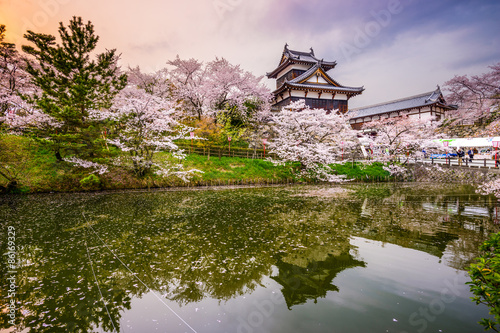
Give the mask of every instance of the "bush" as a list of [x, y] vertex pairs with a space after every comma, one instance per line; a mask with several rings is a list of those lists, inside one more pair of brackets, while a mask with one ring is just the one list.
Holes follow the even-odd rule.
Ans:
[[381, 181], [385, 178], [391, 176], [389, 172], [383, 169], [384, 164], [380, 162], [375, 162], [370, 164], [356, 163], [351, 163], [350, 162], [343, 164], [335, 164], [330, 167], [339, 175], [346, 175], [347, 179], [368, 180], [375, 180]]
[[475, 296], [471, 298], [476, 304], [486, 304], [490, 309], [489, 313], [495, 318], [493, 320], [484, 318], [479, 322], [486, 330], [491, 329], [498, 332], [498, 326], [500, 322], [500, 305], [499, 300], [500, 292], [500, 233], [492, 235], [480, 248], [481, 254], [477, 259], [477, 263], [471, 264], [468, 270], [472, 281], [468, 283], [471, 291]]
[[98, 189], [100, 184], [101, 184], [100, 179], [94, 174], [90, 174], [90, 175], [80, 180], [81, 187], [87, 190], [94, 189]]

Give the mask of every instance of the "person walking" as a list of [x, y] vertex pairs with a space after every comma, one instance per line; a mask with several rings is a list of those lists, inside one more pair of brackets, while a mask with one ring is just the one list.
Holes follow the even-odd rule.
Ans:
[[467, 153], [469, 157], [469, 162], [473, 162], [472, 161], [474, 157], [474, 152], [472, 148], [470, 148]]
[[465, 155], [465, 153], [460, 149], [459, 148], [457, 152], [458, 158], [458, 165], [461, 166], [462, 164], [462, 159]]

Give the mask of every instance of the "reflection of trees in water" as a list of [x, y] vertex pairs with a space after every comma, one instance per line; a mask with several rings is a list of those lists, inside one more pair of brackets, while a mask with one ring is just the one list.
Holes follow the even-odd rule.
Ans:
[[[278, 272], [272, 278], [283, 286], [282, 290], [288, 307], [325, 296], [328, 291], [336, 290], [333, 280], [340, 271], [352, 267], [363, 267], [364, 263], [349, 254], [354, 252], [348, 237], [355, 235], [388, 242], [442, 256], [454, 267], [462, 267], [462, 258], [476, 254], [476, 245], [487, 231], [492, 230], [490, 221], [482, 221], [482, 234], [463, 228], [464, 223], [479, 223], [477, 218], [452, 215], [450, 222], [443, 221], [444, 210], [429, 211], [422, 208], [422, 201], [434, 203], [437, 207], [455, 199], [442, 191], [437, 194], [418, 192], [420, 199], [413, 199], [411, 190], [407, 188], [400, 190], [386, 187], [351, 199], [296, 197], [289, 196], [302, 189], [263, 189], [228, 191], [147, 193], [87, 194], [35, 196], [24, 197], [0, 206], [0, 213], [6, 217], [6, 224], [15, 226], [18, 231], [18, 241], [26, 247], [21, 255], [25, 265], [19, 272], [19, 300], [25, 315], [19, 317], [27, 327], [35, 327], [38, 332], [60, 330], [86, 332], [100, 326], [111, 331], [112, 325], [101, 300], [90, 266], [84, 241], [88, 224], [108, 245], [152, 290], [181, 305], [200, 301], [207, 297], [224, 301], [253, 291], [276, 265]], [[120, 312], [129, 308], [132, 297], [139, 297], [148, 292], [90, 232], [87, 240], [96, 275], [115, 326], [119, 324]], [[7, 327], [7, 317], [2, 312], [0, 327]], [[481, 200], [473, 195], [469, 198], [479, 205]], [[6, 268], [1, 264], [1, 272], [5, 277]], [[82, 209], [88, 218], [87, 223], [82, 217]], [[5, 243], [0, 243], [1, 251], [5, 252]]]
[[[6, 211], [6, 222], [16, 227], [16, 242], [25, 248], [17, 254], [21, 264], [17, 269], [16, 279], [18, 284], [16, 297], [19, 308], [15, 321], [22, 327], [29, 327], [38, 332], [88, 332], [99, 326], [111, 331], [114, 325], [118, 328], [120, 312], [124, 309], [130, 309], [130, 296], [123, 288], [117, 287], [116, 279], [109, 273], [114, 269], [109, 266], [107, 257], [95, 262], [100, 285], [104, 292], [108, 301], [114, 305], [108, 309], [115, 320], [112, 324], [102, 303], [90, 268], [82, 238], [84, 234], [82, 228], [69, 235], [64, 229], [65, 218], [74, 219], [73, 210], [78, 208], [73, 205], [66, 206], [69, 212], [60, 211], [57, 202], [45, 201], [39, 206], [32, 201], [24, 199], [20, 201], [15, 209], [19, 214], [12, 216]], [[6, 316], [2, 313], [0, 327], [9, 327]], [[95, 247], [91, 252], [96, 255]]]
[[[478, 247], [490, 233], [498, 231], [498, 226], [493, 223], [495, 219], [493, 208], [499, 204], [490, 197], [475, 194], [473, 186], [461, 185], [455, 187], [446, 187], [441, 184], [437, 185], [422, 184], [424, 185], [395, 187], [391, 190], [391, 194], [382, 198], [368, 195], [364, 196], [361, 212], [356, 222], [356, 234], [363, 237], [394, 244], [426, 252], [444, 259], [449, 266], [459, 269], [464, 269], [477, 254]], [[487, 216], [482, 216], [487, 212]]]
[[[47, 332], [59, 329], [76, 332], [86, 332], [100, 326], [107, 330], [112, 330], [112, 325], [118, 326], [121, 311], [130, 308], [131, 297], [145, 294], [148, 290], [133, 277], [93, 234], [93, 229], [131, 270], [136, 273], [153, 290], [180, 304], [197, 302], [207, 297], [225, 300], [253, 291], [260, 283], [263, 277], [270, 275], [276, 258], [321, 248], [321, 258], [337, 252], [342, 238], [342, 248], [349, 244], [347, 228], [340, 234], [341, 226], [332, 224], [327, 213], [313, 201], [280, 195], [271, 199], [267, 195], [247, 193], [230, 196], [219, 193], [167, 193], [96, 196], [89, 195], [37, 197], [23, 200], [16, 207], [17, 213], [6, 207], [7, 220], [20, 231], [18, 241], [26, 245], [26, 251], [21, 255], [25, 264], [19, 271], [20, 286], [19, 299], [24, 315], [19, 317], [23, 326], [35, 328], [37, 332]], [[98, 283], [108, 306], [112, 324], [101, 299], [91, 269], [84, 240], [86, 236]], [[7, 318], [2, 314], [2, 326], [7, 328]], [[84, 220], [81, 214], [83, 209], [88, 220]]]

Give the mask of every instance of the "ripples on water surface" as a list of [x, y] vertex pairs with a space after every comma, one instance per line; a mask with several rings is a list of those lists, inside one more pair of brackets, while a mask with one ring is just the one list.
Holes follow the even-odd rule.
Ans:
[[[476, 195], [473, 188], [465, 186], [393, 185], [348, 185], [340, 188], [310, 186], [192, 191], [98, 193], [94, 194], [55, 194], [0, 197], [0, 214], [2, 218], [1, 251], [7, 253], [6, 236], [7, 225], [15, 227], [17, 246], [23, 246], [16, 278], [18, 282], [19, 327], [31, 328], [31, 332], [154, 332], [455, 332], [483, 332], [477, 322], [488, 313], [488, 309], [470, 302], [465, 268], [477, 254], [477, 249], [489, 233], [498, 231], [497, 204], [492, 198]], [[1, 327], [10, 327], [4, 310], [0, 318]], [[8, 267], [2, 261], [1, 276], [7, 276]], [[2, 298], [6, 297], [7, 283], [2, 279]]]

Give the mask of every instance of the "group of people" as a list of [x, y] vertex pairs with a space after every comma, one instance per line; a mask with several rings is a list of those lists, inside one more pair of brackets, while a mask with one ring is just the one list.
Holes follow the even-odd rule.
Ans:
[[[474, 154], [477, 154], [478, 152], [476, 148], [469, 148], [468, 152], [467, 150], [467, 154], [469, 157], [469, 162], [473, 162], [472, 161], [474, 157]], [[458, 158], [458, 164], [461, 165], [462, 165], [462, 161], [465, 155], [465, 152], [461, 149], [459, 148], [457, 152]]]
[[[465, 155], [465, 152], [461, 149], [460, 148], [457, 150], [458, 160], [458, 164], [459, 166], [462, 165], [462, 162]], [[477, 154], [478, 152], [476, 148], [469, 148], [469, 151], [468, 149], [467, 154], [469, 158], [469, 162], [472, 162], [474, 157], [474, 154]], [[495, 167], [498, 167], [500, 162], [499, 161], [500, 156], [496, 150], [494, 156], [493, 154], [493, 158], [495, 161]]]

